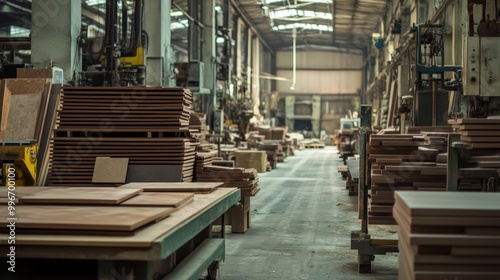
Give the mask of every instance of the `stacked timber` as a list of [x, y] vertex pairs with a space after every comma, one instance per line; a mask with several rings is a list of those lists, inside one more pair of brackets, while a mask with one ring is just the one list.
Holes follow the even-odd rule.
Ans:
[[452, 124], [453, 128], [461, 135], [461, 141], [467, 143], [470, 148], [475, 149], [500, 149], [500, 119], [469, 118], [463, 118], [461, 119], [449, 120], [448, 123]]
[[[16, 226], [16, 232], [30, 234], [96, 235], [113, 236], [133, 236], [137, 230], [166, 218], [186, 205], [192, 203], [195, 195], [190, 188], [183, 188], [184, 192], [143, 192], [140, 187], [124, 188], [98, 188], [30, 187], [19, 187], [15, 189], [17, 194], [16, 213], [23, 215], [23, 222]], [[7, 198], [7, 188], [4, 192], [0, 192], [0, 198]], [[0, 215], [6, 221], [7, 211], [3, 211]], [[185, 187], [194, 187], [185, 183]]]
[[202, 173], [205, 167], [208, 166], [212, 165], [213, 162], [215, 157], [217, 156], [217, 152], [213, 151], [211, 152], [196, 152], [195, 160], [195, 178], [196, 180], [198, 174]]
[[444, 191], [446, 188], [446, 176], [447, 168], [445, 164], [437, 164], [436, 159], [438, 152], [437, 150], [420, 147], [424, 142], [422, 135], [390, 135], [371, 135], [368, 148], [368, 157], [371, 180], [371, 187], [369, 203], [369, 218], [368, 220], [370, 224], [395, 224], [395, 220], [392, 216], [392, 207], [394, 203], [394, 192], [398, 190], [425, 191]]
[[396, 192], [394, 210], [394, 216], [398, 224], [399, 244], [399, 279], [417, 280], [452, 279], [500, 279], [500, 220], [500, 193], [434, 192]]
[[50, 164], [47, 184], [54, 186], [91, 186], [96, 157], [129, 158], [129, 165], [154, 165], [171, 166], [180, 173], [180, 180], [189, 182], [193, 179], [196, 143], [192, 143], [189, 134], [189, 122], [190, 114], [189, 107], [192, 103], [192, 95], [189, 90], [180, 88], [142, 87], [108, 87], [104, 88], [80, 87], [69, 87], [63, 89], [61, 96], [61, 108], [58, 112], [57, 124], [52, 141], [53, 149], [50, 155]]
[[266, 152], [267, 156], [267, 160], [270, 164], [272, 169], [276, 169], [278, 160], [278, 155], [281, 151], [282, 154], [282, 148], [281, 141], [267, 140], [263, 140], [259, 146], [259, 150], [264, 151]]
[[221, 187], [238, 187], [241, 191], [241, 196], [252, 196], [256, 194], [260, 189], [258, 183], [259, 182], [257, 170], [253, 168], [246, 168], [230, 167], [216, 166], [213, 165], [209, 166], [205, 166], [203, 172], [197, 174], [197, 182], [225, 182]]
[[287, 127], [271, 127], [267, 128], [259, 127], [259, 134], [265, 137], [265, 140], [278, 140], [283, 141], [285, 140], [288, 129]]

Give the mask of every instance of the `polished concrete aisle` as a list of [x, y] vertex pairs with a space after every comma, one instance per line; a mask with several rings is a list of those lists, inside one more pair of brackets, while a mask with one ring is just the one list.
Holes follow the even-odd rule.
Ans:
[[[329, 147], [325, 149], [310, 149], [296, 152], [295, 156], [288, 157], [285, 163], [278, 163], [278, 169], [260, 175], [261, 192], [251, 199], [251, 228], [244, 234], [226, 234], [226, 261], [221, 264], [220, 279], [224, 280], [235, 279], [367, 279], [397, 279], [397, 254], [378, 256], [372, 264], [372, 274], [364, 275], [357, 274], [357, 252], [350, 249], [350, 232], [361, 228], [357, 216], [357, 198], [349, 197], [343, 180], [336, 170], [341, 161], [333, 148]], [[371, 233], [380, 238], [397, 238], [395, 227], [370, 227]]]

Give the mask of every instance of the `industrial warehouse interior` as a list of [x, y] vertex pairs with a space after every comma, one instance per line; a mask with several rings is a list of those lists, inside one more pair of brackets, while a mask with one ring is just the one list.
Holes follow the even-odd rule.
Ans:
[[2, 262], [0, 279], [39, 280], [279, 279], [476, 280], [500, 280], [500, 0], [0, 0], [0, 258]]

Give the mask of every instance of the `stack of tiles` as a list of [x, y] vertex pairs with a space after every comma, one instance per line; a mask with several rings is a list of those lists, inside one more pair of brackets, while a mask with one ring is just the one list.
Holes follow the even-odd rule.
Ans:
[[129, 158], [129, 165], [176, 165], [182, 174], [182, 181], [191, 181], [193, 177], [195, 156], [195, 146], [190, 142], [189, 131], [190, 107], [193, 101], [191, 91], [181, 88], [143, 87], [109, 87], [104, 88], [80, 87], [69, 87], [63, 89], [56, 127], [52, 141], [52, 151], [50, 155], [50, 164], [47, 184], [55, 186], [61, 185], [68, 186], [87, 186], [92, 185], [92, 179], [95, 161], [97, 157]]
[[489, 280], [500, 279], [500, 215], [500, 193], [441, 192], [396, 192], [395, 196], [394, 215], [399, 227], [399, 279], [412, 280], [463, 279], [473, 280], [478, 279]]

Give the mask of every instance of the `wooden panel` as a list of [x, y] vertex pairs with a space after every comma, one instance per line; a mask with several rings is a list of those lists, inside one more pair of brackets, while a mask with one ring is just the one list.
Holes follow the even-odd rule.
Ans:
[[500, 206], [498, 202], [500, 198], [500, 193], [430, 192], [401, 192], [397, 191], [395, 197], [396, 202], [394, 206], [393, 215], [399, 226], [400, 272], [404, 271], [414, 279], [444, 279], [437, 276], [448, 277], [455, 279], [496, 279], [500, 274], [498, 263], [500, 259]]
[[118, 204], [138, 194], [142, 190], [138, 189], [118, 189], [120, 188], [112, 189], [96, 188], [92, 189], [78, 188], [61, 188], [59, 189], [52, 189], [37, 193], [28, 196], [24, 196], [19, 200], [23, 203], [46, 204], [91, 204], [95, 205], [114, 204]]
[[47, 98], [50, 87], [50, 83], [45, 79], [7, 79], [3, 81], [3, 89], [0, 94], [0, 99], [3, 103], [2, 108], [0, 126], [2, 129], [0, 138], [4, 140], [35, 139], [39, 138], [41, 126], [44, 120]]
[[[196, 194], [193, 203], [185, 206], [182, 211], [178, 211], [168, 218], [144, 228], [139, 229], [134, 236], [119, 237], [101, 236], [87, 236], [83, 235], [75, 236], [33, 235], [22, 235], [16, 236], [16, 244], [28, 245], [61, 246], [79, 246], [90, 251], [101, 253], [102, 249], [95, 247], [111, 247], [123, 249], [123, 247], [150, 248], [155, 240], [169, 232], [188, 220], [204, 211], [222, 199], [237, 191], [237, 190], [229, 188], [215, 190], [212, 194]], [[128, 213], [133, 214], [137, 214], [140, 209], [147, 209], [149, 208], [129, 207], [112, 207], [115, 208], [122, 208]], [[154, 250], [148, 254], [146, 259], [159, 258], [154, 253], [158, 251]], [[0, 240], [3, 244], [7, 243], [7, 235], [0, 235]], [[5, 215], [6, 211], [2, 211], [0, 215]], [[4, 222], [6, 220], [4, 216], [0, 216]]]
[[224, 183], [220, 182], [190, 182], [188, 183], [131, 183], [120, 186], [119, 189], [124, 188], [141, 189], [145, 192], [183, 192], [206, 193], [210, 193], [220, 187]]
[[[166, 217], [173, 212], [173, 208], [133, 207], [109, 207], [97, 206], [93, 207], [87, 206], [34, 206], [22, 205], [16, 207], [16, 215], [18, 219], [16, 224], [16, 228], [23, 229], [52, 229], [75, 230], [93, 230], [116, 231], [132, 231], [144, 225]], [[4, 229], [5, 228], [7, 216], [7, 211], [2, 211], [0, 215]]]
[[127, 173], [129, 158], [117, 158], [101, 157], [97, 157], [95, 161], [94, 170], [92, 179], [92, 183], [122, 183], [122, 184], [126, 182]]
[[182, 205], [188, 201], [194, 199], [194, 193], [188, 193], [172, 192], [166, 193], [150, 192], [146, 192], [138, 195], [120, 203], [120, 205], [129, 206], [159, 206], [172, 207], [176, 208]]

